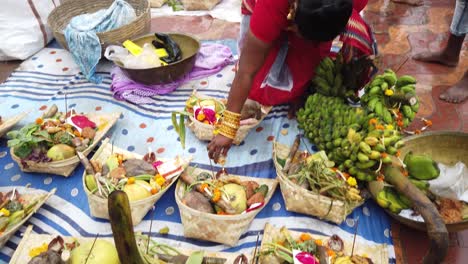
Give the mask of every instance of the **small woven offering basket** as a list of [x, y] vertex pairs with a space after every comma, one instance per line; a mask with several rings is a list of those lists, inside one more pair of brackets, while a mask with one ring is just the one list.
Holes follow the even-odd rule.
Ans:
[[6, 119], [2, 121], [0, 125], [0, 138], [2, 137], [12, 128], [28, 114], [28, 112], [24, 112], [9, 118], [4, 118]]
[[[142, 221], [144, 217], [151, 209], [154, 205], [176, 181], [179, 176], [172, 178], [170, 184], [156, 193], [144, 199], [130, 202], [132, 221], [134, 225], [138, 225]], [[83, 187], [86, 193], [88, 200], [91, 215], [96, 218], [109, 219], [108, 203], [108, 199], [100, 197], [93, 193], [87, 188], [85, 180], [86, 172], [83, 175]], [[133, 158], [140, 159], [144, 157], [138, 154], [129, 152], [125, 150], [115, 147], [110, 144], [107, 138], [96, 152], [90, 161], [98, 161], [103, 164], [113, 153], [117, 153], [121, 154], [126, 158]], [[184, 169], [189, 164], [189, 160], [181, 160]], [[159, 159], [163, 161], [166, 159]]]
[[[35, 201], [36, 203], [33, 208], [32, 212], [27, 215], [12, 228], [4, 232], [0, 236], [0, 248], [2, 248], [5, 244], [21, 227], [36, 211], [40, 209], [40, 208], [51, 196], [55, 194], [56, 190], [55, 188], [49, 192], [45, 192], [41, 190], [30, 189], [28, 188], [24, 188], [25, 192], [21, 191], [21, 197], [26, 200], [31, 201]], [[10, 262], [13, 263], [15, 262]]]
[[288, 157], [290, 150], [288, 146], [275, 142], [273, 146], [273, 159], [277, 174], [277, 178], [280, 184], [281, 192], [285, 202], [286, 208], [289, 211], [310, 215], [329, 221], [333, 222], [340, 225], [352, 211], [363, 204], [363, 201], [354, 203], [350, 205], [340, 200], [333, 199], [308, 190], [296, 184], [289, 179], [288, 178], [283, 171], [283, 167], [279, 162], [280, 158], [284, 160]]
[[[184, 228], [184, 236], [186, 237], [209, 241], [225, 244], [231, 246], [236, 245], [240, 237], [248, 228], [256, 216], [270, 200], [277, 186], [277, 181], [273, 179], [256, 178], [236, 175], [229, 175], [228, 178], [236, 178], [242, 181], [256, 181], [259, 185], [263, 184], [267, 185], [269, 189], [262, 207], [256, 209], [245, 213], [233, 215], [218, 215], [199, 211], [189, 207], [182, 201], [185, 191], [186, 184], [180, 180], [176, 186], [175, 198], [178, 205], [182, 223]], [[196, 174], [209, 171], [191, 167], [183, 173], [189, 173]]]
[[[23, 160], [14, 154], [13, 148], [9, 148], [12, 158], [18, 165], [23, 172], [46, 173], [67, 177], [73, 172], [80, 162], [77, 154], [70, 158], [58, 161], [46, 162], [37, 162], [30, 160], [23, 161]], [[98, 129], [91, 145], [88, 146], [82, 153], [86, 156], [93, 150], [117, 121], [121, 114], [119, 111], [118, 113], [102, 114], [93, 113], [85, 115], [97, 125]]]

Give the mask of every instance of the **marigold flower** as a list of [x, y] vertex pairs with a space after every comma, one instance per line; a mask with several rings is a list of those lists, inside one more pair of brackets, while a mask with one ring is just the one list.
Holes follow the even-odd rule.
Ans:
[[158, 189], [154, 188], [151, 189], [151, 194], [154, 195], [158, 193]]
[[369, 125], [373, 125], [377, 124], [377, 119], [373, 118], [372, 117], [369, 121]]
[[392, 125], [388, 125], [387, 124], [386, 129], [391, 130], [395, 129], [394, 128], [394, 126]]
[[200, 185], [200, 188], [201, 192], [204, 192], [207, 187], [208, 189], [208, 184], [206, 183], [204, 183]]
[[403, 127], [404, 125], [403, 121], [402, 120], [398, 120], [397, 122], [397, 126], [399, 127]]
[[43, 119], [41, 118], [37, 118], [35, 121], [36, 124], [39, 125], [43, 124]]
[[77, 137], [81, 137], [81, 135], [79, 131], [77, 130], [76, 130], [72, 132], [74, 133], [73, 134]]
[[388, 89], [385, 91], [385, 95], [388, 96], [392, 96], [394, 93], [394, 91], [390, 89]]
[[379, 124], [377, 126], [376, 124], [376, 129], [379, 130], [384, 130], [385, 128], [383, 125]]
[[312, 239], [311, 235], [306, 233], [302, 233], [300, 236], [300, 240], [303, 241], [307, 241]]
[[127, 184], [134, 184], [135, 182], [135, 178], [133, 177], [129, 177], [127, 181]]
[[205, 115], [203, 113], [199, 113], [196, 118], [197, 118], [198, 121], [204, 121], [205, 119]]
[[347, 183], [348, 185], [353, 187], [357, 185], [357, 182], [355, 178], [354, 177], [350, 177], [347, 179]]
[[385, 178], [384, 175], [381, 174], [377, 176], [377, 181], [382, 182], [383, 182]]
[[4, 208], [3, 207], [0, 211], [0, 213], [4, 214], [2, 215], [7, 217], [10, 216], [10, 211], [8, 209]]
[[29, 255], [32, 259], [33, 258], [48, 250], [48, 245], [47, 243], [43, 243], [41, 246], [33, 248], [29, 251]]
[[433, 123], [432, 122], [431, 120], [423, 119], [423, 121], [425, 125], [426, 126], [431, 127]]
[[334, 257], [336, 253], [332, 250], [330, 249], [327, 250], [327, 255], [330, 257]]
[[164, 177], [162, 177], [159, 173], [156, 177], [155, 175], [155, 181], [159, 186], [163, 186], [165, 182], [166, 181]]
[[350, 174], [349, 174], [345, 172], [342, 173], [342, 174], [346, 179], [350, 178]]
[[315, 239], [315, 244], [318, 246], [322, 246], [323, 245], [323, 241], [321, 239], [317, 239], [316, 241]]
[[212, 201], [216, 203], [217, 202], [221, 199], [221, 192], [220, 190], [216, 188], [213, 193], [212, 200]]
[[381, 157], [384, 158], [385, 158], [389, 155], [387, 153], [383, 152], [382, 154], [381, 152]]
[[414, 133], [417, 134], [421, 134], [421, 130], [417, 129], [417, 131], [416, 129]]
[[398, 149], [395, 155], [396, 157], [400, 157], [401, 155], [401, 151], [399, 150]]

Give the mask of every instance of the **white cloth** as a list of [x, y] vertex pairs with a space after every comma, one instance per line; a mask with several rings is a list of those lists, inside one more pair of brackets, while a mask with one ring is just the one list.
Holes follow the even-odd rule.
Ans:
[[439, 196], [443, 197], [457, 200], [461, 200], [468, 203], [468, 170], [466, 166], [463, 162], [458, 162], [453, 166], [449, 166], [442, 164], [438, 164], [440, 171], [439, 177], [433, 180], [429, 181], [430, 187], [431, 192]]
[[37, 52], [48, 44], [53, 38], [51, 30], [47, 24], [47, 20], [48, 16], [53, 9], [60, 4], [60, 0], [36, 0], [32, 1], [22, 0], [1, 0], [2, 8], [0, 8], [0, 34], [1, 38], [0, 45], [0, 61], [15, 60], [24, 60]]

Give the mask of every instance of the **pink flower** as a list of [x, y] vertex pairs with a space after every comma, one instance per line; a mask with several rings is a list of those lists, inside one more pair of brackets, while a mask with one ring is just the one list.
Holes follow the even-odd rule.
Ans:
[[85, 116], [81, 115], [76, 115], [71, 117], [71, 122], [72, 120], [73, 124], [82, 129], [86, 127], [96, 128], [96, 124], [90, 120]]
[[158, 169], [156, 168], [164, 163], [161, 161], [155, 161], [152, 165], [155, 169]]
[[299, 252], [295, 257], [300, 263], [305, 264], [319, 264], [319, 262], [316, 257], [311, 254], [307, 252]]

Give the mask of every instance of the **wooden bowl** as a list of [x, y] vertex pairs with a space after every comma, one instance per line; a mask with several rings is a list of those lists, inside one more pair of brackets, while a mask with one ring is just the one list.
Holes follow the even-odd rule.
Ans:
[[[404, 139], [405, 145], [401, 150], [401, 157], [404, 157], [410, 150], [415, 154], [423, 154], [431, 156], [436, 161], [450, 166], [460, 161], [468, 165], [468, 133], [441, 131], [437, 132], [427, 132], [420, 135], [411, 136]], [[386, 210], [387, 213], [393, 218], [404, 225], [423, 231], [427, 231], [425, 223], [404, 217]], [[446, 224], [447, 230], [450, 232], [457, 232], [463, 230], [468, 229], [468, 219], [457, 223]], [[369, 183], [369, 188], [377, 188], [376, 191], [384, 186], [376, 182]], [[370, 193], [379, 193], [374, 191]]]
[[[170, 83], [178, 80], [190, 72], [193, 68], [196, 60], [196, 56], [201, 46], [200, 42], [194, 38], [188, 35], [177, 33], [167, 33], [179, 46], [182, 52], [182, 59], [174, 63], [164, 66], [146, 69], [132, 69], [124, 68], [122, 64], [116, 63], [125, 74], [131, 79], [139, 83], [149, 85]], [[150, 43], [157, 38], [152, 34], [150, 35], [146, 35], [133, 40], [132, 41], [141, 47], [146, 43]]]

